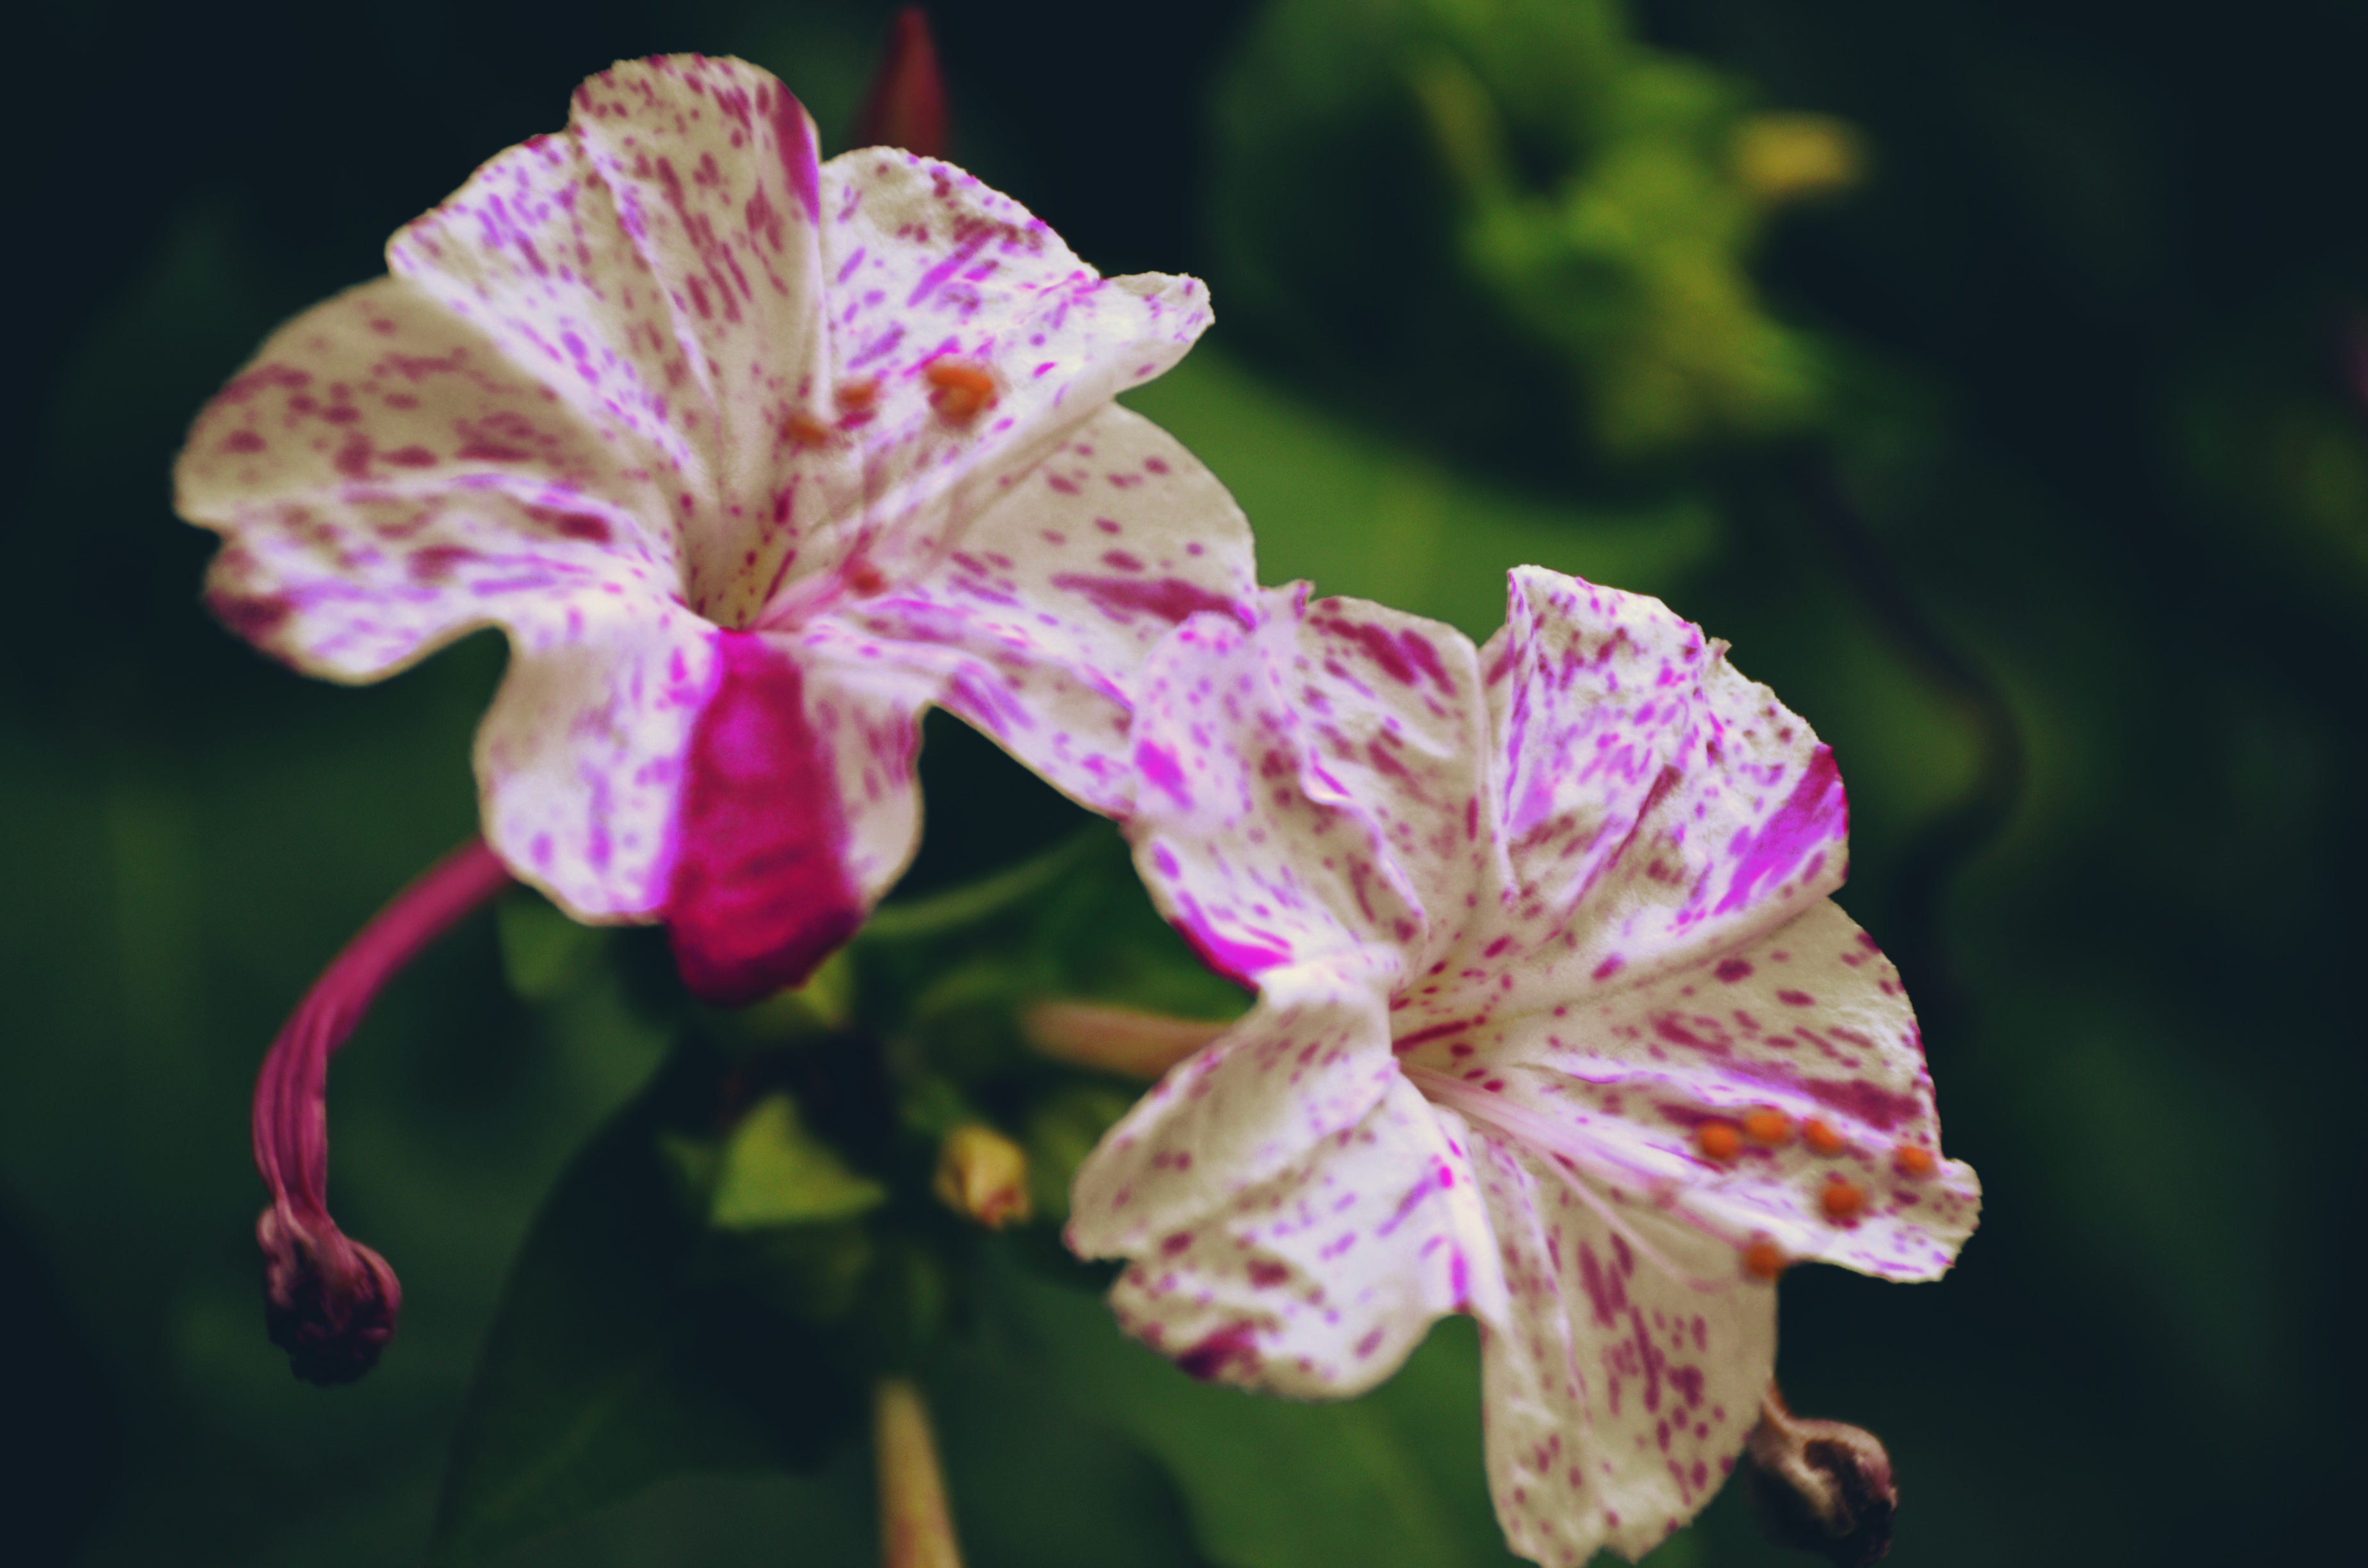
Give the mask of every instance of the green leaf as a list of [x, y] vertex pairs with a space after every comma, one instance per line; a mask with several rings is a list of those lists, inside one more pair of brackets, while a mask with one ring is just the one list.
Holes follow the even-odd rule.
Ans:
[[541, 1002], [562, 997], [586, 982], [598, 968], [609, 934], [606, 929], [580, 925], [540, 897], [519, 890], [502, 899], [496, 906], [496, 921], [505, 974], [513, 992], [524, 1000]]
[[992, 1272], [993, 1308], [1026, 1358], [1078, 1408], [1130, 1437], [1159, 1460], [1181, 1490], [1201, 1549], [1223, 1568], [1489, 1568], [1516, 1562], [1504, 1549], [1482, 1471], [1477, 1335], [1466, 1319], [1444, 1321], [1390, 1382], [1360, 1400], [1334, 1403], [1299, 1403], [1195, 1382], [1161, 1358], [1122, 1336], [1099, 1299], [1003, 1267]]
[[683, 1471], [812, 1466], [860, 1419], [856, 1392], [842, 1382], [824, 1342], [769, 1311], [746, 1290], [695, 1288], [687, 1281], [697, 1242], [655, 1152], [670, 1089], [708, 1074], [705, 1064], [686, 1072], [682, 1056], [584, 1149], [546, 1200], [517, 1256], [473, 1381], [440, 1498], [431, 1555], [439, 1564], [471, 1562]]
[[784, 1092], [765, 1096], [736, 1125], [723, 1143], [709, 1220], [720, 1231], [746, 1231], [850, 1219], [885, 1203], [889, 1192], [881, 1183], [852, 1172], [836, 1150], [803, 1128], [795, 1102]]
[[973, 1345], [926, 1378], [957, 1533], [969, 1568], [1099, 1568], [1120, 1562], [1130, 1568], [1212, 1568], [1195, 1544], [1187, 1505], [1176, 1483], [1147, 1450], [1113, 1425], [1081, 1409], [1036, 1368], [990, 1345]]

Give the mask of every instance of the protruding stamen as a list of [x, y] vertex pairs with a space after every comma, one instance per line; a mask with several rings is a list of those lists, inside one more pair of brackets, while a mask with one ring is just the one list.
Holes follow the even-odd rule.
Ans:
[[996, 392], [994, 375], [982, 365], [952, 358], [930, 360], [922, 372], [933, 390], [930, 400], [939, 417], [951, 425], [966, 424], [995, 403]]
[[994, 1129], [973, 1121], [955, 1128], [942, 1142], [933, 1187], [938, 1197], [950, 1208], [992, 1231], [1029, 1219], [1030, 1212], [1027, 1153], [1019, 1144]]
[[1764, 1399], [1760, 1418], [1747, 1440], [1748, 1496], [1765, 1535], [1780, 1547], [1821, 1552], [1839, 1568], [1868, 1568], [1887, 1554], [1899, 1499], [1887, 1453], [1873, 1434], [1841, 1423], [1795, 1417], [1773, 1384]]
[[894, 1378], [882, 1381], [875, 1392], [874, 1428], [883, 1568], [961, 1568], [961, 1558], [948, 1512], [943, 1482], [926, 1406], [918, 1389], [908, 1380]]
[[856, 119], [852, 138], [854, 146], [890, 146], [929, 157], [944, 157], [950, 146], [950, 119], [943, 81], [924, 11], [917, 6], [907, 6], [895, 14], [879, 67]]
[[1813, 1118], [1802, 1123], [1801, 1131], [1804, 1142], [1815, 1154], [1824, 1157], [1830, 1157], [1839, 1154], [1846, 1147], [1846, 1141], [1826, 1122]]
[[334, 959], [283, 1026], [258, 1074], [252, 1121], [255, 1159], [274, 1200], [258, 1220], [257, 1238], [266, 1258], [267, 1324], [273, 1342], [288, 1351], [296, 1376], [323, 1385], [350, 1382], [370, 1369], [393, 1334], [402, 1294], [395, 1274], [379, 1255], [342, 1235], [326, 1209], [325, 1080], [328, 1060], [359, 1025], [379, 989], [437, 937], [509, 884], [509, 872], [482, 839], [471, 839], [405, 887]]
[[1793, 1133], [1793, 1122], [1785, 1114], [1771, 1108], [1753, 1108], [1743, 1117], [1741, 1124], [1745, 1133], [1752, 1142], [1770, 1148], [1782, 1147], [1790, 1141]]
[[1695, 1140], [1699, 1151], [1704, 1158], [1719, 1165], [1732, 1164], [1741, 1153], [1743, 1131], [1731, 1121], [1714, 1119], [1702, 1122], [1696, 1128]]
[[1855, 1220], [1864, 1209], [1867, 1199], [1865, 1189], [1847, 1179], [1837, 1176], [1829, 1178], [1820, 1193], [1820, 1206], [1827, 1219], [1838, 1224], [1847, 1223]]
[[1230, 1024], [1170, 1017], [1116, 1006], [1072, 1001], [1045, 1001], [1024, 1009], [1018, 1020], [1022, 1039], [1039, 1053], [1076, 1066], [1144, 1080], [1155, 1079], [1225, 1032]]
[[1910, 1179], [1924, 1179], [1933, 1175], [1937, 1168], [1937, 1155], [1929, 1148], [1918, 1144], [1900, 1143], [1894, 1152], [1894, 1165], [1898, 1174]]
[[836, 433], [831, 426], [806, 410], [799, 409], [791, 412], [784, 421], [781, 432], [783, 437], [793, 447], [809, 449], [825, 446], [834, 439]]
[[1790, 1262], [1782, 1251], [1771, 1239], [1762, 1237], [1754, 1240], [1743, 1249], [1741, 1261], [1746, 1273], [1754, 1278], [1771, 1282], [1777, 1278]]

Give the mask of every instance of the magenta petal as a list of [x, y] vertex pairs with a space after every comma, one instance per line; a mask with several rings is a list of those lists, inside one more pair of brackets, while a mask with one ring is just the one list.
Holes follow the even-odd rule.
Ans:
[[864, 902], [845, 870], [848, 835], [836, 775], [806, 718], [802, 669], [756, 635], [728, 631], [716, 634], [717, 683], [692, 732], [677, 824], [677, 859], [666, 916], [677, 965], [686, 985], [704, 1001], [740, 1006], [803, 980], [860, 926]]

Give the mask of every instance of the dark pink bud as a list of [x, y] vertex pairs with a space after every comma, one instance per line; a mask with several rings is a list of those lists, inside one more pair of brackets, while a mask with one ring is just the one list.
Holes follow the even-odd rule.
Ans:
[[1793, 1416], [1772, 1384], [1764, 1400], [1760, 1419], [1747, 1440], [1748, 1497], [1764, 1532], [1777, 1545], [1822, 1553], [1839, 1568], [1867, 1568], [1888, 1553], [1898, 1497], [1886, 1450], [1872, 1433], [1840, 1423]]
[[949, 113], [941, 74], [925, 13], [919, 6], [907, 6], [895, 14], [882, 59], [853, 125], [853, 143], [857, 146], [892, 146], [929, 157], [944, 157], [950, 145]]
[[326, 1210], [325, 1083], [328, 1058], [357, 1028], [379, 989], [438, 936], [507, 886], [510, 874], [482, 839], [473, 839], [440, 860], [394, 897], [330, 963], [284, 1026], [262, 1065], [254, 1099], [253, 1135], [256, 1163], [274, 1199], [257, 1221], [257, 1238], [266, 1260], [267, 1323], [271, 1340], [288, 1352], [295, 1376], [324, 1385], [351, 1382], [371, 1368], [393, 1334], [401, 1298], [399, 1280], [382, 1257], [344, 1236]]

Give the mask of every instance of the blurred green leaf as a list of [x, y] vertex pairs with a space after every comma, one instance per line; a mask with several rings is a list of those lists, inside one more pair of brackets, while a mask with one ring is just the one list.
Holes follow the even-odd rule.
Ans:
[[496, 904], [496, 919], [505, 976], [514, 993], [526, 1001], [545, 1002], [560, 998], [586, 982], [598, 971], [609, 931], [577, 923], [539, 896], [516, 890]]
[[1503, 1548], [1482, 1471], [1477, 1339], [1468, 1321], [1454, 1318], [1440, 1324], [1395, 1377], [1370, 1396], [1338, 1403], [1300, 1403], [1193, 1381], [1163, 1358], [1122, 1336], [1098, 1298], [1004, 1269], [992, 1274], [993, 1305], [1029, 1363], [1082, 1411], [1122, 1432], [1159, 1459], [1183, 1492], [1201, 1549], [1225, 1568], [1467, 1568], [1514, 1562]]
[[1183, 439], [1232, 491], [1257, 528], [1260, 580], [1313, 579], [1319, 593], [1365, 597], [1449, 621], [1479, 640], [1492, 634], [1504, 619], [1507, 569], [1532, 563], [1636, 591], [1666, 595], [1719, 548], [1719, 528], [1707, 504], [1685, 496], [1629, 511], [1574, 506], [1486, 483], [1408, 453], [1404, 444], [1321, 413], [1205, 344], [1159, 381], [1129, 394], [1126, 402]]
[[1087, 1412], [1027, 1362], [993, 1345], [973, 1345], [935, 1369], [926, 1381], [964, 1559], [975, 1568], [1097, 1568], [1118, 1562], [1132, 1568], [1208, 1568], [1209, 1560], [1196, 1546], [1189, 1511], [1177, 1484], [1148, 1451], [1117, 1426]]
[[723, 1231], [742, 1231], [848, 1219], [883, 1204], [889, 1196], [882, 1184], [852, 1172], [836, 1150], [803, 1128], [795, 1102], [783, 1092], [762, 1098], [735, 1126], [723, 1143], [710, 1214], [710, 1223]]
[[538, 1214], [513, 1267], [470, 1393], [440, 1499], [432, 1553], [438, 1563], [466, 1563], [682, 1471], [813, 1465], [858, 1421], [857, 1404], [817, 1342], [740, 1292], [692, 1289], [684, 1279], [696, 1238], [673, 1196], [656, 1150], [669, 1072], [599, 1133], [572, 1165]]

